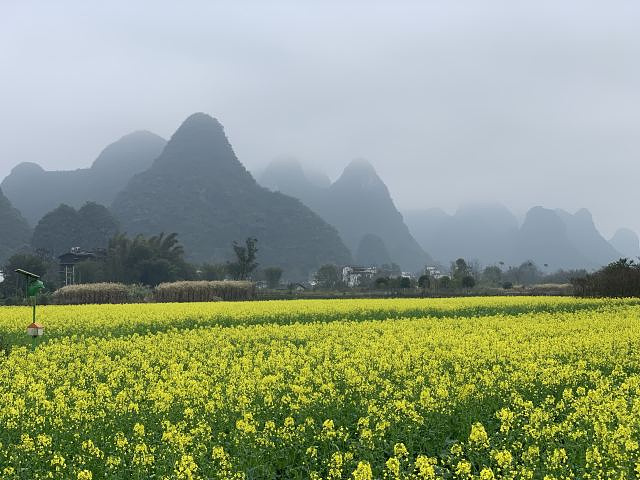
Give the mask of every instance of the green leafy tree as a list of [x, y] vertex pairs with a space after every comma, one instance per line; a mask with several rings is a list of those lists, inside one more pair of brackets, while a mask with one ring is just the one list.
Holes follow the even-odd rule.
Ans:
[[177, 267], [165, 258], [154, 257], [140, 262], [138, 266], [140, 284], [154, 286], [155, 286], [161, 283], [168, 282], [172, 282], [178, 280], [179, 276]]
[[482, 282], [488, 285], [495, 286], [500, 285], [502, 281], [502, 270], [497, 266], [488, 266], [483, 270], [482, 277]]
[[453, 283], [457, 286], [462, 286], [462, 279], [467, 276], [471, 275], [471, 269], [467, 263], [463, 258], [459, 258], [451, 264], [452, 279]]
[[96, 283], [104, 281], [104, 270], [102, 262], [94, 260], [87, 260], [77, 263], [75, 266], [75, 275], [76, 283]]
[[184, 256], [184, 247], [178, 242], [177, 233], [174, 232], [166, 236], [163, 232], [160, 235], [151, 237], [148, 242], [155, 256], [162, 258], [174, 263], [178, 263], [182, 261]]
[[520, 272], [519, 275], [521, 283], [525, 285], [529, 285], [541, 282], [542, 277], [542, 273], [533, 261], [528, 261], [521, 264], [519, 268]]
[[465, 276], [461, 279], [461, 285], [463, 288], [467, 288], [469, 289], [474, 287], [476, 283], [476, 282], [473, 276], [469, 275]]
[[515, 284], [530, 285], [541, 282], [543, 278], [542, 273], [535, 264], [533, 261], [527, 261], [516, 267], [510, 267], [507, 272], [505, 272], [503, 276], [505, 281], [509, 281]]
[[426, 290], [426, 289], [430, 288], [431, 284], [431, 276], [428, 274], [424, 274], [419, 277], [418, 282], [418, 286], [421, 288]]
[[632, 260], [626, 258], [622, 258], [614, 262], [593, 273], [571, 280], [574, 287], [575, 294], [579, 296], [612, 297], [640, 297], [640, 264]]
[[384, 289], [388, 288], [390, 281], [389, 277], [379, 277], [375, 279], [374, 284], [376, 288], [380, 289]]
[[328, 290], [333, 290], [343, 286], [340, 269], [335, 265], [330, 264], [326, 264], [319, 268], [315, 275], [315, 279], [317, 287]]
[[201, 275], [202, 279], [210, 281], [215, 281], [224, 280], [227, 274], [227, 265], [220, 263], [214, 264], [204, 263], [201, 268]]
[[195, 268], [184, 259], [185, 253], [184, 247], [180, 243], [177, 237], [177, 233], [172, 233], [165, 236], [163, 232], [162, 234], [150, 238], [149, 243], [154, 257], [166, 260], [172, 267], [167, 271], [172, 273], [176, 279], [190, 279], [195, 277]]
[[248, 279], [253, 271], [257, 268], [258, 264], [256, 261], [258, 249], [257, 246], [257, 239], [249, 236], [245, 241], [245, 245], [241, 245], [234, 241], [233, 244], [233, 248], [236, 258], [235, 262], [229, 262], [228, 266], [228, 270], [235, 280], [244, 280]]
[[278, 267], [269, 267], [264, 270], [264, 275], [269, 289], [273, 289], [277, 288], [283, 273], [282, 269]]
[[105, 278], [110, 281], [126, 283], [140, 283], [146, 285], [154, 286], [160, 283], [195, 278], [195, 269], [184, 260], [184, 250], [175, 233], [167, 235], [162, 234], [148, 238], [139, 235], [132, 239], [123, 234], [118, 234], [110, 240], [104, 265]]
[[124, 234], [117, 234], [109, 240], [107, 251], [107, 256], [103, 267], [105, 272], [106, 279], [113, 282], [128, 283], [132, 283], [135, 281], [131, 261], [131, 256], [132, 240]]

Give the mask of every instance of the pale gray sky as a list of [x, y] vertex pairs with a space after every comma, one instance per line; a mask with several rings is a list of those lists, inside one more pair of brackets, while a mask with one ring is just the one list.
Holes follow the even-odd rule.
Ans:
[[36, 161], [49, 170], [87, 167], [106, 144], [135, 129], [146, 129], [168, 137], [188, 114], [202, 110], [220, 119], [239, 157], [251, 170], [258, 170], [274, 157], [288, 154], [325, 169], [333, 178], [352, 157], [365, 157], [375, 165], [400, 208], [442, 207], [449, 211], [467, 201], [500, 201], [520, 214], [534, 204], [568, 209], [589, 208], [606, 236], [622, 225], [640, 231], [638, 178], [640, 173], [640, 2], [633, 0], [498, 1], [490, 0], [293, 2], [203, 1], [58, 1], [0, 0], [0, 179], [21, 161]]

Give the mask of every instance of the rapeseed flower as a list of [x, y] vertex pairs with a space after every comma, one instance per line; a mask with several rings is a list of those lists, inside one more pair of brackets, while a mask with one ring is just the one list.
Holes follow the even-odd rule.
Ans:
[[[25, 333], [15, 325], [15, 316], [30, 312], [20, 308], [0, 308], [0, 337], [17, 342], [0, 363], [0, 475], [9, 479], [36, 478], [183, 478], [239, 479], [247, 478], [362, 478], [437, 479], [632, 478], [639, 475], [640, 358], [633, 353], [640, 350], [640, 302], [633, 300], [522, 298], [489, 298], [266, 302], [60, 307], [42, 307], [47, 334], [35, 348], [19, 345]], [[67, 320], [76, 317], [85, 319], [77, 324]]]

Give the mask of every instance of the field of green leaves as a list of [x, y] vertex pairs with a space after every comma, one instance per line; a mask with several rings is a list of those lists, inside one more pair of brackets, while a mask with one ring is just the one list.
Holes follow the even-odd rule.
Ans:
[[46, 335], [34, 342], [24, 333], [31, 314], [25, 307], [0, 307], [0, 343], [6, 350], [0, 361], [0, 477], [8, 479], [281, 479], [392, 479], [435, 478], [630, 479], [640, 477], [640, 301], [555, 298], [495, 298], [308, 301], [43, 307], [39, 313]]

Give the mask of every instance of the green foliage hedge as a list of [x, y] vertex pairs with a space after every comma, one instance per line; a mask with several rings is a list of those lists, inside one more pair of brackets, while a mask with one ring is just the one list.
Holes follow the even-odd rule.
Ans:
[[632, 260], [626, 258], [622, 258], [613, 262], [597, 271], [580, 278], [575, 278], [571, 280], [574, 287], [576, 296], [587, 297], [640, 297], [640, 264]]

